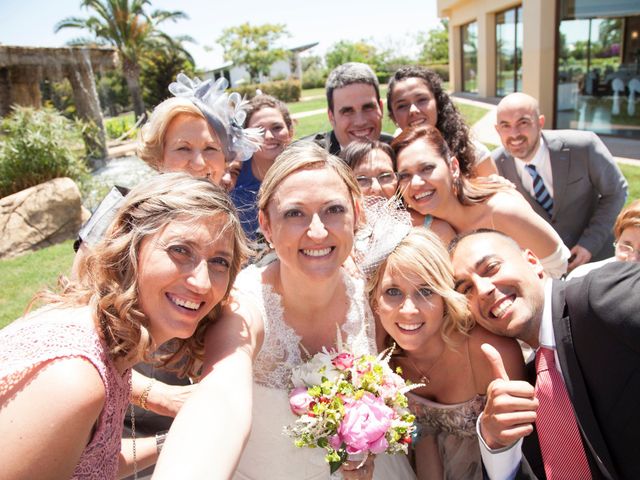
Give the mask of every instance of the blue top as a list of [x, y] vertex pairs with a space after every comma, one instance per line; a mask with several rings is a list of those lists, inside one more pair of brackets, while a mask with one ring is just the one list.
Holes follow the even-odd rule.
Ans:
[[235, 187], [230, 193], [230, 196], [237, 209], [242, 226], [247, 236], [252, 240], [256, 240], [256, 232], [259, 228], [258, 218], [257, 195], [261, 182], [252, 174], [252, 159], [244, 161]]

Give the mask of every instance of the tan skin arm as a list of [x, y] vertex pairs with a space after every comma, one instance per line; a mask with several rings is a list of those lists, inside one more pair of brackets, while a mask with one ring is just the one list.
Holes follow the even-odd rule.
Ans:
[[15, 480], [39, 478], [43, 480], [65, 478], [70, 478], [84, 449], [90, 440], [93, 428], [103, 408], [105, 397], [104, 385], [98, 372], [90, 362], [80, 357], [72, 357], [47, 362], [24, 379], [16, 388], [0, 399], [0, 462], [4, 478]]
[[227, 479], [233, 474], [250, 431], [252, 414], [252, 365], [254, 353], [258, 348], [258, 339], [262, 339], [262, 322], [257, 309], [251, 308], [252, 302], [239, 297], [238, 304], [226, 308], [221, 317], [207, 331], [205, 343], [204, 375], [198, 387], [183, 406], [172, 425], [153, 475], [153, 479]]
[[487, 154], [481, 161], [476, 164], [475, 171], [476, 176], [481, 177], [487, 177], [491, 175], [498, 175], [498, 171], [494, 161], [490, 154]]
[[515, 191], [510, 192], [498, 192], [487, 201], [492, 210], [493, 229], [500, 231], [513, 238], [521, 247], [530, 249], [537, 257], [542, 259], [553, 254], [562, 243], [562, 241], [551, 225], [536, 213], [522, 196], [522, 195]]

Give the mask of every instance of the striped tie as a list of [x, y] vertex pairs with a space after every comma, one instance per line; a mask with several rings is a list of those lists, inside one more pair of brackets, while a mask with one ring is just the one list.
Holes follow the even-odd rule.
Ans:
[[548, 480], [559, 480], [590, 479], [591, 475], [587, 459], [573, 409], [563, 380], [555, 365], [555, 359], [554, 350], [544, 347], [540, 347], [536, 355], [536, 365], [537, 379], [535, 387], [535, 395], [539, 401], [536, 423], [546, 476]]
[[537, 171], [534, 165], [528, 164], [524, 166], [525, 168], [532, 178], [533, 182], [534, 195], [536, 200], [551, 218], [553, 207], [553, 200], [546, 187], [542, 178]]

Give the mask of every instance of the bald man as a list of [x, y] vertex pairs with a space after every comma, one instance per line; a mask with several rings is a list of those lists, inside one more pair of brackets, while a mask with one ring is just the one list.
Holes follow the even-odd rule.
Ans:
[[[486, 404], [477, 424], [483, 461], [490, 478], [613, 479], [640, 479], [640, 415], [638, 408], [640, 393], [640, 301], [634, 293], [640, 288], [640, 264], [633, 262], [612, 262], [582, 278], [567, 282], [548, 280], [537, 257], [528, 249], [522, 250], [515, 241], [499, 232], [484, 230], [458, 237], [449, 247], [456, 281], [456, 290], [466, 296], [472, 314], [477, 323], [495, 334], [522, 340], [535, 349], [539, 357], [553, 356], [557, 374], [552, 382], [553, 396], [544, 390], [546, 380], [531, 367], [530, 383], [508, 379], [498, 352], [483, 345], [484, 352], [494, 371], [495, 379], [488, 387]], [[548, 424], [559, 415], [565, 415], [561, 434]], [[582, 450], [584, 468], [578, 471], [576, 458]], [[568, 434], [572, 422], [574, 435]], [[520, 463], [523, 454], [527, 461]], [[569, 402], [562, 405], [562, 397]]]
[[613, 224], [625, 201], [627, 194], [627, 183], [605, 145], [593, 132], [569, 130], [542, 130], [545, 118], [540, 114], [537, 100], [528, 95], [517, 92], [504, 97], [498, 106], [496, 129], [504, 146], [495, 150], [492, 155], [500, 174], [514, 183], [536, 211], [552, 225], [572, 253], [569, 265], [569, 270], [587, 262], [604, 259], [613, 255]]

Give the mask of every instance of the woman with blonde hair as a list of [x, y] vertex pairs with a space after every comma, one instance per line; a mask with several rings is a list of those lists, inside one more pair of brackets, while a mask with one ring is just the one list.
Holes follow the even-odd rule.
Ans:
[[132, 190], [127, 196], [101, 242], [96, 245], [87, 259], [87, 269], [81, 281], [67, 283], [60, 293], [44, 292], [37, 298], [46, 305], [0, 331], [0, 457], [4, 479], [115, 478], [152, 464], [161, 446], [162, 438], [135, 438], [121, 442], [124, 415], [130, 398], [131, 367], [142, 360], [150, 361], [160, 345], [173, 339], [174, 349], [155, 358], [160, 364], [173, 367], [183, 375], [195, 375], [201, 365], [206, 329], [216, 318], [240, 267], [248, 253], [243, 232], [233, 206], [223, 190], [207, 181], [195, 179], [185, 174], [164, 174]]
[[[320, 449], [299, 449], [281, 430], [295, 420], [288, 401], [292, 369], [304, 362], [307, 356], [336, 345], [336, 329], [340, 329], [342, 337], [356, 355], [375, 351], [375, 327], [361, 278], [354, 278], [342, 267], [353, 248], [355, 232], [361, 221], [361, 193], [353, 174], [343, 161], [311, 142], [297, 142], [283, 152], [266, 174], [259, 193], [259, 222], [265, 238], [278, 255], [276, 260], [264, 266], [251, 265], [240, 273], [234, 287], [233, 300], [218, 321], [208, 329], [205, 346], [204, 378], [175, 419], [170, 436], [153, 478], [206, 478], [215, 472], [218, 478], [251, 479], [271, 478], [305, 480], [330, 478], [330, 470]], [[357, 461], [342, 468], [344, 478], [411, 479], [413, 475], [406, 459], [400, 456], [378, 455], [374, 467], [370, 461], [360, 466]], [[190, 461], [180, 465], [178, 460], [189, 457]], [[222, 390], [233, 393], [220, 396]]]
[[465, 297], [454, 290], [454, 278], [448, 253], [437, 236], [423, 227], [416, 227], [407, 234], [373, 273], [368, 284], [370, 303], [386, 335], [383, 347], [399, 346], [392, 360], [393, 367], [401, 367], [403, 378], [423, 385], [408, 393], [410, 410], [416, 415], [420, 437], [414, 442], [413, 459], [418, 479], [458, 478], [471, 479], [482, 479], [482, 467], [475, 427], [476, 421], [484, 406], [487, 387], [493, 379], [491, 368], [479, 347], [484, 343], [492, 344], [501, 354], [511, 380], [524, 378], [524, 363], [520, 348], [515, 340], [496, 336], [474, 323], [468, 310]]
[[488, 228], [500, 231], [510, 236], [524, 248], [529, 248], [540, 258], [547, 274], [555, 278], [561, 277], [566, 271], [570, 252], [554, 229], [544, 219], [537, 215], [525, 199], [519, 194], [511, 183], [497, 176], [469, 178], [462, 174], [458, 160], [453, 156], [439, 131], [433, 126], [422, 126], [405, 130], [391, 143], [397, 156], [397, 174], [400, 193], [407, 206], [424, 217], [426, 222], [430, 217], [440, 219], [448, 223], [458, 235], [482, 228]]

